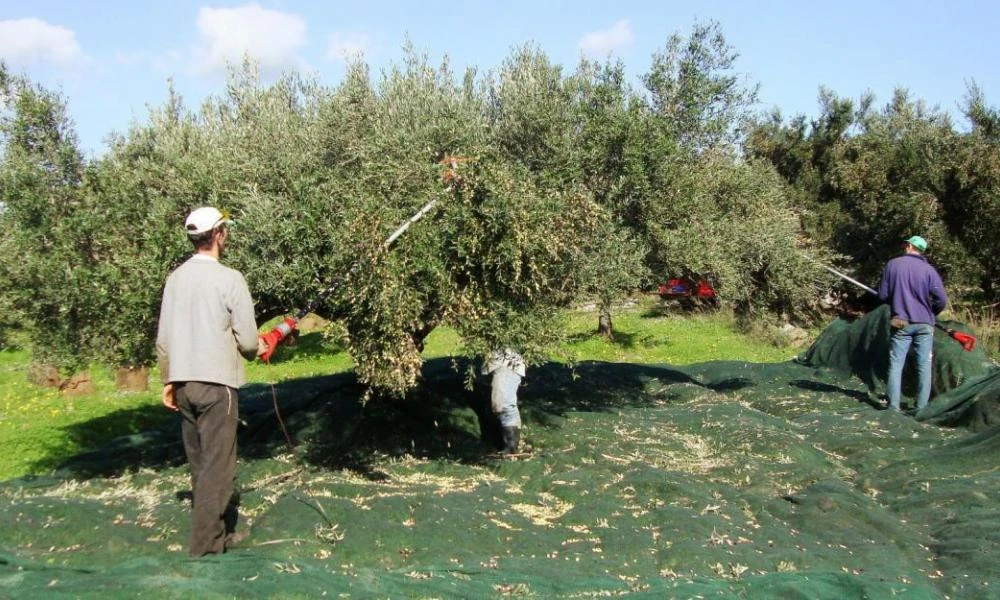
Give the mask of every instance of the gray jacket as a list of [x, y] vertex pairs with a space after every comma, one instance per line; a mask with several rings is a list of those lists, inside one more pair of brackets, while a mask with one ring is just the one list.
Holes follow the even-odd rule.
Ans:
[[156, 346], [160, 372], [163, 383], [189, 381], [216, 383], [238, 388], [246, 382], [244, 358], [251, 361], [257, 354], [258, 336], [253, 302], [246, 282], [242, 274], [207, 256], [195, 254], [169, 275], [163, 293]]

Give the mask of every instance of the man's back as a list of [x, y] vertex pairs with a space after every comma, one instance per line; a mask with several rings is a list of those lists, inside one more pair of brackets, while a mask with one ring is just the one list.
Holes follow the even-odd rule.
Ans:
[[936, 315], [942, 311], [947, 303], [947, 297], [941, 277], [923, 255], [907, 253], [893, 259], [888, 262], [884, 271], [879, 290], [880, 299], [890, 303], [893, 315], [912, 323], [934, 324]]
[[195, 255], [175, 270], [168, 278], [163, 295], [157, 344], [158, 353], [169, 358], [166, 379], [170, 381], [199, 381], [227, 385], [234, 388], [240, 387], [246, 380], [243, 358], [251, 358], [257, 353], [258, 337], [252, 300], [244, 278], [239, 272], [225, 266], [213, 259]]

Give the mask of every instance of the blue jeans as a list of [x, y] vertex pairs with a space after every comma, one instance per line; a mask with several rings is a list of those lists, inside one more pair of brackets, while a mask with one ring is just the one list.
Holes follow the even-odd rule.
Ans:
[[916, 406], [918, 410], [926, 406], [930, 398], [932, 373], [933, 324], [914, 323], [893, 331], [890, 346], [890, 364], [887, 383], [887, 393], [890, 409], [900, 410], [901, 385], [903, 369], [911, 343], [914, 347], [918, 376], [918, 385], [916, 399]]

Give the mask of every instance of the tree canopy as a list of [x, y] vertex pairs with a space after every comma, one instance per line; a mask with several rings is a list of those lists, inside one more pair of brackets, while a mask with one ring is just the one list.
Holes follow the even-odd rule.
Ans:
[[[261, 322], [305, 306], [334, 281], [339, 285], [315, 310], [335, 322], [363, 382], [399, 396], [417, 382], [424, 338], [440, 324], [454, 326], [471, 357], [505, 344], [519, 347], [530, 362], [543, 359], [560, 339], [559, 309], [584, 298], [598, 301], [608, 331], [615, 299], [677, 275], [711, 279], [723, 305], [746, 317], [811, 322], [817, 300], [832, 282], [809, 259], [846, 258], [871, 280], [901, 237], [918, 231], [932, 242], [932, 257], [952, 282], [993, 298], [1000, 278], [993, 256], [998, 180], [998, 116], [975, 86], [970, 87], [966, 113], [972, 129], [958, 132], [947, 116], [900, 91], [880, 110], [869, 95], [856, 102], [822, 89], [819, 116], [756, 115], [757, 89], [736, 71], [738, 54], [714, 22], [668, 38], [635, 88], [628, 84], [621, 62], [583, 60], [569, 73], [532, 44], [517, 48], [495, 69], [457, 74], [408, 46], [405, 60], [374, 77], [360, 59], [351, 64], [343, 80], [333, 88], [293, 71], [265, 84], [251, 63], [234, 66], [224, 90], [191, 109], [177, 93], [111, 141], [106, 155], [87, 162], [80, 154], [63, 99], [0, 67], [0, 223], [7, 232], [0, 257], [0, 306], [25, 323], [36, 358], [71, 372], [97, 360], [112, 365], [150, 365], [160, 292], [165, 276], [192, 251], [180, 224], [195, 206], [215, 205], [229, 210], [238, 222], [224, 259], [247, 276]], [[434, 209], [389, 249], [383, 241], [401, 222], [434, 200]]]

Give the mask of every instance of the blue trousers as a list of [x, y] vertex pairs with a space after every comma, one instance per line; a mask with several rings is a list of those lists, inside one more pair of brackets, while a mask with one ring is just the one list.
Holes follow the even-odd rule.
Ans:
[[887, 393], [890, 409], [900, 410], [901, 385], [903, 370], [909, 350], [912, 344], [915, 353], [918, 381], [916, 404], [918, 410], [924, 408], [928, 403], [931, 391], [932, 375], [932, 355], [934, 331], [932, 324], [915, 323], [893, 331], [890, 346], [890, 364], [887, 383]]

